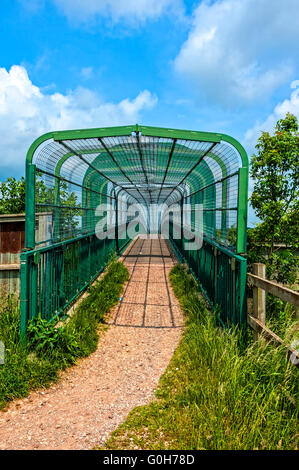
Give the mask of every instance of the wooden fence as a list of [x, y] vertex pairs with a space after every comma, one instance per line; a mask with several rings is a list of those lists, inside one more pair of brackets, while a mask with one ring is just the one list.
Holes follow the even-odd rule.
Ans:
[[[253, 263], [253, 273], [247, 273], [248, 282], [253, 286], [253, 310], [252, 315], [248, 313], [248, 324], [254, 331], [254, 336], [256, 340], [261, 335], [268, 341], [278, 346], [282, 346], [284, 342], [279, 336], [266, 327], [266, 293], [269, 293], [285, 301], [290, 303], [296, 307], [296, 314], [298, 319], [299, 293], [277, 283], [266, 279], [266, 266], [261, 263]], [[287, 355], [294, 365], [299, 366], [299, 352], [290, 346], [286, 346]]]
[[14, 293], [19, 294], [20, 286], [20, 277], [19, 272], [20, 268], [19, 259], [19, 253], [24, 248], [25, 228], [25, 214], [8, 214], [6, 215], [0, 215], [0, 289], [6, 293]]
[[[25, 243], [25, 214], [0, 214], [0, 292], [9, 293], [14, 293], [19, 295], [20, 291], [20, 253], [24, 247]], [[52, 220], [52, 212], [36, 213], [36, 240], [43, 240], [47, 239], [47, 234], [51, 228]]]

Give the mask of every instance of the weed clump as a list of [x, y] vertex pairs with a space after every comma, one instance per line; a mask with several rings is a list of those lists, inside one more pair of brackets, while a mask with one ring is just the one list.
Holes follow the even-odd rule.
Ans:
[[58, 379], [58, 371], [64, 369], [68, 366], [75, 363], [78, 358], [87, 356], [97, 349], [99, 327], [103, 324], [104, 316], [118, 301], [124, 284], [129, 276], [127, 268], [121, 263], [113, 259], [108, 266], [102, 279], [98, 280], [94, 285], [88, 289], [88, 294], [80, 303], [74, 314], [67, 321], [58, 323], [59, 319], [48, 321], [38, 316], [28, 324], [28, 334], [26, 347], [20, 342], [19, 322], [20, 312], [18, 301], [13, 295], [3, 299], [0, 309], [0, 340], [5, 344], [5, 363], [0, 366], [0, 409], [5, 407], [10, 400], [26, 396], [31, 390], [47, 386]]

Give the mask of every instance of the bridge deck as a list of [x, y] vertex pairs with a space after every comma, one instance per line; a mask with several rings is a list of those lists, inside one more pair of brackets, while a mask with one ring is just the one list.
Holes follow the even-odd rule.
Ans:
[[150, 328], [159, 328], [182, 327], [182, 317], [177, 300], [174, 295], [170, 286], [168, 274], [171, 269], [177, 261], [168, 240], [157, 236], [153, 239], [148, 236], [144, 239], [138, 238], [133, 241], [124, 254], [122, 260], [130, 272], [130, 277], [124, 291], [122, 300], [113, 312], [111, 317], [107, 322], [119, 326], [130, 326]]

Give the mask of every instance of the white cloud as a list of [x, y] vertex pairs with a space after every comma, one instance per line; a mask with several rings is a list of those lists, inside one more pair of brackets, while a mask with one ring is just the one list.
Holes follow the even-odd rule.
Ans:
[[[291, 94], [289, 98], [276, 105], [272, 113], [262, 122], [258, 122], [250, 129], [246, 133], [242, 143], [250, 157], [255, 151], [255, 147], [258, 138], [263, 130], [272, 133], [277, 122], [277, 121], [285, 116], [287, 112], [294, 114], [299, 119], [299, 80], [291, 82], [291, 89], [295, 90]], [[249, 206], [249, 214], [248, 218], [250, 226], [254, 226], [258, 221], [251, 206]], [[249, 197], [251, 197], [254, 185], [253, 179], [250, 176], [249, 181]]]
[[175, 11], [178, 15], [182, 10], [182, 0], [83, 0], [52, 0], [56, 5], [71, 21], [75, 21], [80, 23], [92, 20], [98, 17], [105, 17], [111, 19], [113, 23], [125, 20], [128, 23], [132, 24], [146, 21], [148, 19], [152, 19], [157, 18], [169, 10]]
[[45, 1], [46, 0], [29, 0], [31, 1], [25, 0], [18, 0], [21, 5], [27, 10], [31, 13], [33, 13], [37, 12], [44, 7]]
[[83, 80], [88, 80], [93, 77], [94, 72], [93, 67], [83, 67], [80, 72], [80, 74]]
[[291, 94], [289, 98], [276, 105], [272, 113], [262, 122], [258, 122], [250, 129], [246, 132], [245, 137], [243, 143], [245, 147], [250, 154], [254, 152], [254, 148], [257, 142], [258, 137], [260, 136], [262, 131], [273, 132], [275, 126], [278, 120], [284, 117], [288, 111], [299, 119], [299, 80], [296, 80], [291, 83], [291, 89], [295, 90]]
[[219, 0], [215, 2], [205, 0], [194, 10], [193, 24], [188, 38], [182, 47], [174, 63], [175, 69], [191, 81], [196, 91], [210, 100], [227, 107], [238, 104], [242, 105], [254, 103], [272, 94], [275, 89], [290, 78], [297, 55], [297, 46], [299, 38], [299, 17], [298, 0], [285, 0], [282, 5], [281, 0]]
[[1, 149], [0, 168], [8, 168], [17, 169], [23, 168], [27, 150], [35, 138], [44, 133], [53, 130], [84, 128], [120, 125], [125, 125], [137, 122], [142, 111], [154, 107], [157, 102], [157, 98], [147, 90], [142, 91], [132, 100], [127, 98], [117, 103], [103, 102], [96, 93], [85, 88], [78, 88], [65, 94], [58, 93], [48, 94], [43, 93], [40, 88], [32, 84], [24, 67], [15, 65], [8, 71], [4, 68], [0, 68], [0, 135]]

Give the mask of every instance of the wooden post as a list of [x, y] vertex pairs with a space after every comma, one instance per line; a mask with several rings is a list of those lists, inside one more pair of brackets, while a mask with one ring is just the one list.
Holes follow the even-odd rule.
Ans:
[[[253, 316], [259, 320], [264, 325], [266, 321], [266, 294], [265, 290], [263, 290], [253, 285]], [[253, 263], [253, 274], [261, 278], [265, 279], [266, 275], [266, 268], [265, 264], [259, 263]], [[257, 340], [259, 335], [258, 333], [254, 331], [254, 340]]]

